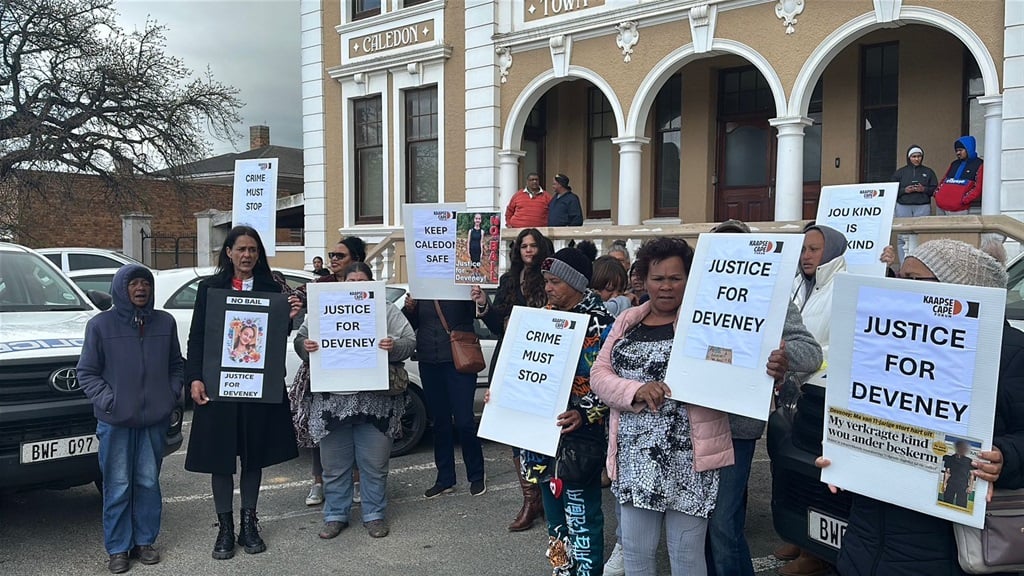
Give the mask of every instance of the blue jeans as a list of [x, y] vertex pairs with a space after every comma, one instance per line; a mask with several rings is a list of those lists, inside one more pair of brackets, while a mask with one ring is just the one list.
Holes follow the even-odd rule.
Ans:
[[334, 429], [320, 441], [320, 456], [323, 468], [324, 522], [337, 521], [348, 522], [353, 498], [353, 485], [352, 476], [353, 464], [357, 465], [360, 472], [361, 510], [363, 523], [384, 519], [387, 503], [386, 491], [389, 462], [392, 440], [372, 424], [360, 421], [346, 423]]
[[575, 568], [572, 576], [602, 576], [604, 566], [604, 518], [602, 508], [602, 490], [599, 481], [589, 486], [574, 484], [565, 484], [561, 497], [556, 499], [547, 483], [541, 483], [540, 488], [549, 536], [563, 536], [567, 534], [572, 545]]
[[136, 546], [153, 545], [158, 535], [161, 521], [162, 503], [159, 479], [168, 421], [145, 428], [132, 428], [116, 426], [99, 421], [96, 433], [99, 440], [98, 460], [103, 480], [103, 523], [105, 547], [109, 555], [126, 552]]
[[445, 487], [454, 486], [456, 482], [454, 451], [454, 433], [458, 433], [466, 469], [467, 481], [472, 482], [484, 480], [484, 461], [481, 443], [477, 435], [474, 411], [474, 398], [476, 386], [476, 376], [472, 374], [463, 374], [456, 371], [453, 363], [429, 363], [419, 362], [419, 369], [424, 392], [433, 423], [434, 457], [437, 470], [436, 483]]
[[626, 574], [630, 576], [657, 576], [656, 557], [664, 524], [672, 576], [707, 576], [704, 550], [708, 520], [673, 510], [661, 512], [635, 507], [630, 503], [622, 505], [623, 560]]
[[719, 489], [715, 508], [709, 520], [707, 547], [707, 560], [708, 574], [714, 576], [753, 576], [754, 574], [749, 548], [744, 532], [747, 507], [747, 486], [757, 439], [734, 439], [735, 465], [719, 469]]

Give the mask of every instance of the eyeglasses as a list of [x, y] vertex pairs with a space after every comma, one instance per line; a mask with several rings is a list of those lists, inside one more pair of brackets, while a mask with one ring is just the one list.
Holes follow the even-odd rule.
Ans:
[[329, 259], [336, 259], [341, 260], [349, 258], [349, 254], [341, 252], [329, 252], [328, 255]]

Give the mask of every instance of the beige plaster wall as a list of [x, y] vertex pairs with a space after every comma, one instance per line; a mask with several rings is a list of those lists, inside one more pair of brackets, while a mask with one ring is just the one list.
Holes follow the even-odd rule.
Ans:
[[336, 240], [337, 230], [343, 226], [343, 176], [346, 169], [342, 147], [344, 131], [342, 124], [342, 95], [341, 84], [326, 73], [326, 69], [340, 65], [340, 37], [335, 30], [342, 17], [341, 11], [343, 3], [329, 2], [323, 4], [323, 54], [325, 70], [323, 73], [324, 109], [325, 183], [325, 233], [328, 246], [320, 247], [325, 249]]
[[444, 188], [444, 199], [449, 202], [460, 202], [465, 200], [466, 184], [465, 159], [465, 102], [466, 98], [465, 83], [465, 51], [461, 48], [464, 44], [465, 30], [464, 26], [465, 12], [460, 3], [452, 3], [445, 11], [445, 25], [444, 38], [446, 43], [453, 46], [451, 57], [444, 63], [444, 102], [438, 101], [439, 111], [444, 117], [444, 134], [440, 135], [439, 144], [444, 147], [444, 181], [438, 184]]

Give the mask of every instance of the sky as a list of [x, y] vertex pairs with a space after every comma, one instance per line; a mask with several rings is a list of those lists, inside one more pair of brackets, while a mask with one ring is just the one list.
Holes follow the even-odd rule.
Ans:
[[166, 27], [166, 53], [179, 57], [194, 74], [201, 74], [209, 67], [214, 77], [221, 82], [238, 88], [243, 106], [240, 113], [243, 119], [236, 128], [240, 135], [233, 144], [210, 138], [215, 155], [247, 150], [249, 146], [249, 125], [264, 124], [270, 126], [271, 144], [302, 148], [300, 61], [299, 0], [116, 0], [114, 5], [120, 14], [119, 21], [124, 30], [142, 29], [148, 17]]

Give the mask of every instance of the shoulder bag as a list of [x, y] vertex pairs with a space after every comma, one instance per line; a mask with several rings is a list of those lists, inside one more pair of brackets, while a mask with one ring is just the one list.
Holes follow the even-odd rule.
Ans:
[[405, 392], [408, 388], [409, 378], [407, 370], [404, 366], [404, 362], [389, 363], [389, 389], [381, 394], [388, 396], [396, 396]]
[[954, 524], [954, 532], [957, 545], [959, 562], [962, 569], [969, 574], [987, 574], [1024, 571], [1024, 490], [996, 490], [986, 508], [984, 529], [979, 529], [959, 524]]
[[459, 331], [450, 329], [439, 303], [435, 299], [434, 304], [438, 316], [446, 333], [449, 335], [453, 362], [458, 373], [477, 374], [486, 367], [478, 336], [473, 332]]

